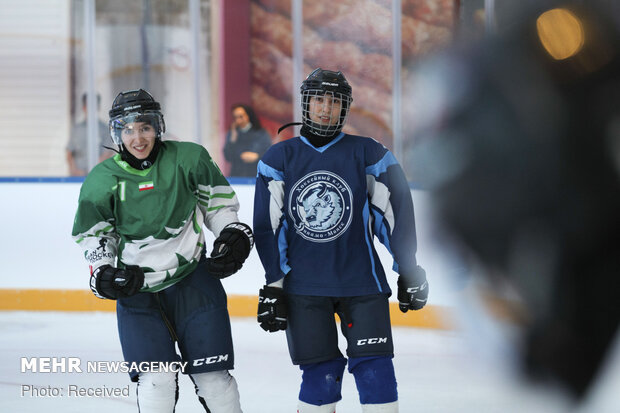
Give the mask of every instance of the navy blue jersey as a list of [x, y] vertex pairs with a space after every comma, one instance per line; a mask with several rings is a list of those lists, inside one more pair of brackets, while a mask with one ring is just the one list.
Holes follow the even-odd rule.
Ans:
[[315, 148], [302, 136], [283, 141], [271, 147], [259, 162], [255, 193], [254, 220], [255, 244], [266, 273], [267, 284], [284, 279], [284, 289], [291, 294], [345, 297], [390, 292], [385, 273], [373, 244], [375, 235], [387, 248], [394, 258], [394, 270], [413, 268], [416, 264], [416, 237], [412, 198], [404, 173], [392, 153], [374, 139], [342, 133], [324, 147]]

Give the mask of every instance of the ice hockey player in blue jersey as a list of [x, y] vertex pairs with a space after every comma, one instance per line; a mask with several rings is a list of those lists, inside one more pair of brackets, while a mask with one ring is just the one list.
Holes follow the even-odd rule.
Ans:
[[[422, 309], [427, 302], [428, 286], [425, 272], [416, 262], [416, 234], [412, 199], [404, 173], [392, 153], [372, 138], [350, 135], [342, 132], [352, 101], [352, 89], [342, 73], [318, 68], [303, 81], [301, 88], [302, 120], [301, 136], [278, 143], [269, 149], [258, 164], [254, 212], [254, 229], [257, 249], [266, 273], [266, 284], [259, 292], [258, 321], [263, 329], [272, 332], [285, 329], [292, 362], [302, 370], [298, 413], [332, 413], [341, 397], [341, 387], [345, 365], [355, 378], [363, 412], [398, 412], [398, 398], [393, 362], [393, 349], [388, 298], [391, 294], [382, 265], [372, 243], [375, 236], [385, 245], [394, 258], [393, 268], [398, 274], [398, 298], [401, 311]], [[342, 332], [347, 342], [347, 360], [338, 349], [338, 334], [334, 314], [338, 314]]]

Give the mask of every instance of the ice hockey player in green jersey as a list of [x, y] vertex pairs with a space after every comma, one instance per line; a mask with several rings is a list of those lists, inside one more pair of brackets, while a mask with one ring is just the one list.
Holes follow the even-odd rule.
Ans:
[[[72, 235], [83, 251], [90, 268], [90, 288], [98, 298], [116, 300], [119, 335], [125, 361], [132, 363], [152, 362], [179, 363], [195, 384], [198, 397], [206, 411], [228, 413], [241, 412], [236, 380], [228, 373], [234, 364], [233, 346], [225, 293], [220, 280], [237, 272], [253, 248], [253, 236], [249, 227], [237, 219], [239, 204], [235, 193], [207, 151], [196, 143], [161, 140], [165, 125], [160, 106], [148, 92], [141, 89], [122, 92], [115, 99], [110, 112], [110, 133], [119, 153], [97, 165], [87, 176], [81, 189]], [[177, 372], [131, 371], [130, 378], [138, 384], [138, 406], [141, 413], [170, 413], [174, 411], [177, 394]], [[205, 258], [204, 224], [216, 237], [210, 256]]]

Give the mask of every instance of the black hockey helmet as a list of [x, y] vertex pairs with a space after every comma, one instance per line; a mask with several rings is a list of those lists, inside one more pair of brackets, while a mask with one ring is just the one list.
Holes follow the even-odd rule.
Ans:
[[[343, 74], [339, 70], [338, 72], [317, 68], [303, 81], [300, 89], [301, 93], [302, 117], [303, 125], [309, 128], [311, 132], [318, 136], [332, 136], [340, 132], [346, 120], [352, 100], [352, 89]], [[310, 115], [310, 99], [315, 96], [323, 96], [330, 95], [335, 101], [339, 100], [341, 104], [341, 112], [338, 120], [330, 122], [329, 125], [322, 125], [312, 121]]]
[[121, 132], [127, 123], [136, 122], [143, 122], [151, 124], [157, 132], [157, 138], [160, 139], [163, 132], [165, 132], [165, 124], [160, 105], [149, 93], [142, 89], [120, 92], [115, 99], [109, 112], [109, 121], [110, 133], [113, 140], [117, 145], [122, 145]]

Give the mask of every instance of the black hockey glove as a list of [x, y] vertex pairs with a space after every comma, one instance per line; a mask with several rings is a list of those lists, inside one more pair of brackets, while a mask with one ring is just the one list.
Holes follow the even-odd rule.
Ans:
[[248, 256], [254, 244], [254, 239], [250, 227], [243, 223], [232, 223], [223, 228], [219, 236], [215, 241], [211, 255], [206, 261], [207, 269], [212, 275], [218, 278], [224, 278], [233, 274], [239, 270]]
[[426, 273], [420, 266], [416, 266], [412, 271], [402, 271], [397, 281], [398, 289], [397, 297], [399, 302], [399, 307], [402, 312], [405, 313], [409, 310], [418, 310], [423, 308], [426, 304], [429, 291], [429, 287], [426, 278]]
[[142, 270], [139, 266], [128, 266], [123, 269], [116, 268], [109, 265], [104, 265], [95, 269], [90, 278], [90, 287], [94, 294], [99, 298], [115, 299], [128, 297], [137, 294], [144, 284], [144, 274]]
[[257, 319], [263, 329], [269, 332], [275, 332], [279, 330], [286, 330], [287, 326], [287, 307], [284, 293], [282, 288], [266, 286], [259, 290], [259, 301], [258, 306]]

